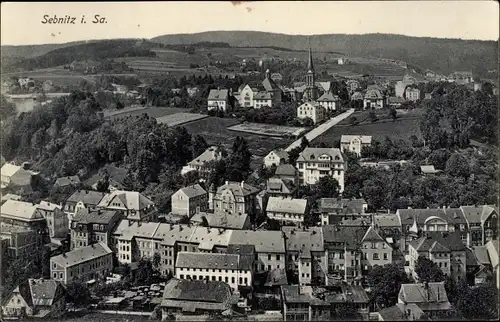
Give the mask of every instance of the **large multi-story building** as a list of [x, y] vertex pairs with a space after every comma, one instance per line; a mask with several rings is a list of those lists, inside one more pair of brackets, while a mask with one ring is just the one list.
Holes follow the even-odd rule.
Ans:
[[71, 249], [73, 249], [87, 246], [97, 242], [102, 242], [111, 247], [113, 246], [112, 241], [112, 234], [120, 219], [122, 219], [122, 215], [121, 211], [115, 210], [104, 210], [98, 209], [93, 211], [88, 209], [80, 209], [73, 219], [71, 229]]
[[490, 205], [483, 205], [481, 206], [461, 206], [460, 209], [462, 211], [468, 226], [469, 233], [467, 237], [467, 246], [476, 246], [483, 245], [492, 240], [498, 240], [498, 208]]
[[255, 216], [257, 203], [256, 197], [260, 190], [242, 181], [241, 183], [237, 182], [231, 182], [227, 181], [224, 185], [218, 188], [216, 193], [212, 198], [214, 212], [218, 213], [223, 212], [229, 214], [245, 213], [249, 214], [251, 218]]
[[449, 233], [451, 232], [442, 231], [444, 232], [427, 232], [421, 237], [411, 242], [409, 246], [409, 268], [411, 273], [416, 277], [415, 267], [419, 257], [425, 257], [436, 263], [443, 272], [445, 274], [457, 280], [466, 277], [466, 248], [461, 239], [458, 231]]
[[37, 232], [24, 227], [14, 226], [0, 226], [0, 235], [2, 242], [5, 242], [5, 255], [11, 258], [22, 258], [29, 259], [35, 253], [40, 250], [43, 245], [42, 238]]
[[232, 290], [237, 291], [239, 286], [252, 286], [253, 268], [251, 262], [244, 261], [240, 261], [240, 255], [236, 254], [210, 253], [188, 252], [179, 252], [177, 256], [175, 267], [175, 277], [181, 279], [203, 280], [224, 282], [230, 285]]
[[122, 212], [127, 219], [134, 221], [154, 221], [157, 217], [157, 209], [154, 203], [149, 199], [139, 192], [131, 191], [116, 190], [111, 193], [104, 196], [97, 206], [97, 208], [108, 210], [117, 210]]
[[378, 89], [374, 88], [369, 88], [366, 92], [363, 98], [363, 107], [365, 110], [368, 109], [380, 109], [384, 107], [384, 96], [382, 92]]
[[341, 193], [344, 189], [344, 176], [347, 169], [347, 162], [345, 161], [340, 149], [334, 148], [314, 148], [306, 147], [300, 154], [296, 162], [299, 173], [299, 179], [300, 183], [305, 185], [310, 184], [315, 184], [321, 177], [330, 176], [338, 181]]
[[48, 241], [49, 235], [49, 230], [47, 226], [47, 221], [43, 216], [36, 204], [13, 200], [7, 200], [1, 207], [1, 212], [0, 216], [1, 222], [1, 228], [6, 227], [13, 226], [35, 231], [44, 241]]
[[254, 271], [259, 272], [267, 271], [268, 272], [276, 269], [285, 268], [285, 257], [286, 253], [285, 248], [285, 244], [282, 232], [278, 231], [264, 231], [242, 230], [236, 230], [231, 233], [231, 236], [229, 242], [230, 245], [254, 245], [255, 249]]
[[172, 210], [171, 210], [173, 214], [178, 215], [192, 217], [195, 213], [204, 212], [208, 210], [208, 193], [198, 184], [188, 186], [180, 189], [171, 196]]
[[113, 251], [103, 242], [84, 247], [75, 249], [69, 252], [55, 256], [50, 258], [51, 279], [67, 284], [77, 280], [83, 283], [106, 276], [113, 271]]
[[286, 260], [286, 269], [293, 271], [297, 274], [300, 285], [328, 285], [327, 270], [327, 253], [325, 252], [323, 236], [321, 227], [312, 227], [306, 230], [302, 230], [291, 227], [281, 227], [285, 235], [287, 255]]
[[62, 210], [62, 206], [52, 203], [45, 201], [41, 201], [37, 207], [40, 212], [45, 218], [47, 222], [47, 226], [49, 231], [49, 236], [52, 238], [64, 238], [68, 236], [69, 230], [69, 221], [68, 217], [64, 211]]
[[72, 219], [79, 209], [86, 208], [90, 210], [96, 210], [99, 203], [104, 197], [106, 193], [96, 191], [88, 190], [77, 190], [65, 201], [63, 209], [68, 215], [69, 222], [68, 223], [70, 229]]

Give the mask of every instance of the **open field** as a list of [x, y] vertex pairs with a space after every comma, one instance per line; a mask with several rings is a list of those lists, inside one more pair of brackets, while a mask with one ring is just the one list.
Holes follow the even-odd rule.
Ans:
[[227, 128], [239, 124], [239, 120], [227, 118], [208, 117], [204, 119], [185, 124], [184, 126], [192, 136], [199, 134], [204, 137], [209, 144], [220, 144], [229, 149], [231, 148], [235, 137], [238, 136], [244, 137], [248, 144], [252, 154], [263, 157], [272, 149], [284, 147], [291, 143], [292, 140], [259, 135], [248, 133], [236, 133]]
[[261, 135], [270, 136], [280, 137], [287, 136], [297, 136], [307, 130], [307, 128], [282, 126], [269, 124], [251, 123], [245, 123], [229, 127], [228, 130], [250, 133]]
[[315, 143], [323, 142], [330, 145], [336, 140], [340, 140], [341, 135], [371, 135], [375, 139], [382, 139], [386, 136], [394, 140], [403, 139], [408, 141], [411, 136], [414, 135], [421, 139], [421, 134], [419, 126], [419, 118], [400, 118], [393, 122], [392, 120], [385, 120], [374, 123], [367, 123], [354, 126], [346, 125], [336, 125], [312, 141]]
[[208, 117], [208, 115], [191, 113], [174, 113], [176, 114], [171, 114], [156, 118], [157, 122], [160, 123], [166, 124], [171, 127], [184, 124], [198, 120], [203, 119]]
[[137, 107], [126, 110], [117, 112], [111, 112], [106, 115], [111, 118], [123, 117], [130, 115], [134, 116], [135, 115], [141, 115], [145, 113], [150, 117], [159, 118], [169, 115], [179, 113], [185, 113], [187, 109], [168, 107], [148, 107], [144, 108]]
[[[419, 118], [421, 114], [421, 110], [417, 109], [409, 110], [397, 109], [397, 115], [399, 119], [408, 119]], [[354, 112], [351, 116], [356, 117], [357, 121], [361, 124], [366, 123], [371, 123], [369, 118], [369, 114], [372, 110], [367, 110], [363, 111], [358, 111]], [[393, 120], [389, 115], [389, 109], [380, 109], [378, 110], [373, 110], [380, 121], [387, 120]], [[350, 120], [347, 118], [337, 124], [339, 125], [350, 125]]]

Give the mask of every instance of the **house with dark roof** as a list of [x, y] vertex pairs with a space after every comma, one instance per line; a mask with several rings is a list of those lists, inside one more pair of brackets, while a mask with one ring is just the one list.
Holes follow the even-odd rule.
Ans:
[[333, 282], [328, 284], [339, 283], [345, 281], [350, 284], [359, 284], [363, 275], [361, 262], [363, 258], [362, 247], [362, 240], [367, 231], [368, 226], [351, 227], [347, 227], [335, 225], [324, 225], [322, 229], [325, 250], [328, 252], [328, 278]]
[[380, 90], [376, 88], [368, 88], [363, 97], [363, 107], [365, 110], [368, 109], [380, 109], [384, 107], [384, 96], [381, 90]]
[[416, 304], [412, 303], [408, 304], [400, 303], [396, 303], [396, 305], [389, 307], [383, 309], [378, 312], [378, 321], [410, 321], [425, 320], [429, 320], [421, 309]]
[[423, 233], [423, 236], [411, 242], [409, 246], [409, 269], [412, 275], [417, 276], [415, 270], [416, 263], [419, 257], [424, 257], [429, 259], [435, 263], [447, 276], [450, 276], [455, 279], [466, 277], [466, 248], [460, 236], [460, 232], [429, 232], [431, 231]]
[[208, 194], [206, 190], [198, 184], [188, 186], [180, 189], [171, 196], [172, 209], [172, 213], [176, 215], [192, 217], [195, 213], [204, 212], [208, 210]]
[[90, 210], [96, 210], [99, 203], [104, 197], [106, 193], [90, 190], [76, 190], [64, 203], [63, 210], [68, 214], [70, 226], [72, 219], [79, 209], [87, 208]]
[[94, 210], [85, 209], [79, 209], [72, 221], [71, 228], [71, 244], [70, 246], [72, 250], [76, 248], [85, 247], [95, 242], [102, 242], [112, 248], [114, 246], [112, 242], [112, 234], [122, 217], [122, 212], [118, 210], [102, 210], [100, 209]]
[[443, 282], [436, 283], [405, 284], [402, 284], [398, 296], [398, 303], [407, 305], [410, 304], [416, 304], [426, 315], [432, 319], [437, 318], [448, 313], [452, 308], [447, 296], [447, 293]]
[[229, 90], [227, 89], [223, 89], [217, 88], [219, 89], [211, 89], [209, 93], [208, 100], [208, 110], [220, 110], [225, 112], [226, 111], [230, 109], [229, 100]]
[[140, 192], [132, 191], [117, 190], [105, 195], [101, 200], [97, 206], [97, 208], [108, 210], [118, 210], [123, 212], [127, 219], [134, 221], [155, 221], [157, 214], [157, 209], [154, 203]]
[[54, 187], [59, 187], [61, 188], [69, 186], [75, 186], [80, 184], [81, 182], [78, 176], [74, 175], [76, 176], [71, 176], [61, 177], [57, 178], [54, 184]]
[[98, 242], [85, 247], [78, 248], [66, 253], [61, 254], [50, 258], [51, 277], [53, 280], [60, 281], [65, 284], [78, 280], [84, 283], [90, 281], [106, 276], [113, 271], [113, 252], [104, 242]]
[[374, 266], [384, 266], [392, 263], [392, 248], [386, 240], [382, 238], [372, 224], [368, 228], [365, 234], [361, 240], [361, 244], [362, 258], [361, 262], [362, 268], [362, 272], [365, 276]]
[[355, 320], [359, 319], [368, 320], [369, 308], [369, 297], [361, 286], [343, 284], [339, 286], [316, 287], [297, 285], [283, 285], [281, 301], [283, 306], [283, 314], [285, 321], [326, 321], [331, 320], [337, 317], [335, 312], [338, 307], [349, 305], [353, 305], [357, 316], [342, 317], [347, 320], [351, 319]]
[[297, 229], [293, 227], [282, 227], [285, 238], [287, 254], [286, 261], [286, 268], [297, 274], [300, 285], [311, 285], [311, 283], [317, 283], [322, 285], [328, 283], [327, 274], [327, 259], [323, 241], [322, 230], [320, 227], [311, 227], [308, 229]]
[[[273, 80], [270, 75], [270, 71], [266, 69], [265, 77], [263, 81], [262, 82], [262, 87], [264, 88], [266, 96], [270, 97], [271, 103], [272, 104], [268, 107], [276, 106], [276, 105], [281, 103], [283, 98], [283, 92], [279, 86]], [[255, 104], [257, 104], [255, 95], [254, 98], [254, 108], [257, 108]]]
[[59, 282], [54, 280], [34, 279], [30, 278], [19, 285], [6, 297], [2, 300], [2, 318], [7, 319], [44, 318], [42, 319], [53, 318], [58, 318], [63, 315], [66, 309], [65, 292], [63, 285]]
[[255, 258], [254, 262], [255, 272], [262, 272], [285, 267], [285, 260], [286, 250], [284, 237], [282, 231], [265, 231], [243, 230], [234, 230], [231, 234], [229, 242], [229, 245], [253, 245], [255, 248]]
[[230, 215], [223, 213], [219, 213], [199, 212], [191, 217], [190, 221], [198, 225], [203, 226], [203, 223], [208, 224], [207, 228], [208, 227], [213, 228], [243, 230], [252, 228], [251, 227], [250, 217], [245, 213], [241, 213]]
[[298, 186], [291, 180], [278, 178], [276, 177], [272, 177], [267, 180], [266, 186], [266, 190], [267, 194], [271, 197], [288, 197], [293, 198], [296, 194], [298, 190]]
[[338, 105], [340, 104], [340, 100], [338, 96], [333, 94], [331, 91], [326, 91], [322, 96], [318, 98], [316, 102], [322, 106], [327, 110], [330, 111], [334, 111], [341, 107]]
[[371, 222], [371, 215], [366, 212], [368, 206], [366, 201], [363, 199], [353, 199], [325, 198], [321, 198], [320, 201], [319, 211], [321, 216], [321, 221], [322, 225], [331, 225], [337, 223], [343, 219], [363, 219], [367, 223]]
[[234, 291], [238, 290], [238, 286], [252, 286], [253, 268], [253, 264], [246, 261], [240, 262], [240, 254], [188, 252], [179, 252], [177, 256], [175, 267], [175, 277], [182, 280], [186, 279], [210, 281], [217, 281], [227, 283]]
[[221, 314], [232, 307], [232, 296], [230, 286], [226, 283], [217, 281], [189, 280], [181, 280], [174, 278], [169, 281], [165, 287], [163, 297], [161, 304], [162, 314], [162, 320], [165, 321], [171, 316], [188, 316], [194, 318], [196, 315]]
[[256, 213], [257, 201], [256, 197], [261, 190], [244, 182], [231, 182], [227, 181], [224, 185], [218, 188], [212, 199], [213, 205], [213, 209], [215, 213], [227, 213], [228, 215], [242, 213], [247, 213], [251, 218], [255, 217]]

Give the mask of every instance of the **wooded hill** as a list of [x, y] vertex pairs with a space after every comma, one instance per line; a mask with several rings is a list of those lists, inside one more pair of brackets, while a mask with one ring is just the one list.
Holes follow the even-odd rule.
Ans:
[[[325, 34], [310, 36], [310, 41], [313, 51], [322, 52], [340, 52], [350, 56], [365, 57], [376, 57], [393, 59], [405, 61], [409, 64], [432, 70], [447, 75], [454, 71], [472, 71], [476, 76], [497, 78], [487, 70], [496, 70], [498, 62], [498, 43], [494, 41], [487, 41], [418, 37], [390, 34], [367, 34], [361, 35]], [[271, 46], [287, 48], [295, 50], [305, 50], [309, 47], [308, 36], [302, 35], [294, 35], [249, 31], [212, 31], [192, 34], [178, 34], [158, 36], [150, 40], [166, 44], [190, 44], [203, 41], [210, 42], [225, 42], [232, 46], [245, 47], [263, 47]]]

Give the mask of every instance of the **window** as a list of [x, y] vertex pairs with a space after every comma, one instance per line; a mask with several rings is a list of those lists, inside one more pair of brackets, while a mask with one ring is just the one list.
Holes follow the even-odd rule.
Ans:
[[280, 261], [278, 260], [280, 260], [280, 255], [276, 255], [276, 260]]
[[378, 260], [379, 258], [379, 254], [378, 253], [374, 253], [373, 256], [373, 260]]
[[383, 254], [383, 259], [386, 260], [388, 259], [388, 254], [386, 253]]
[[271, 254], [268, 254], [268, 260], [271, 260]]
[[228, 283], [228, 277], [226, 275], [225, 279], [225, 282]]
[[180, 279], [184, 279], [184, 275], [182, 273], [180, 276]]
[[372, 249], [376, 249], [376, 243], [371, 243], [371, 247]]

